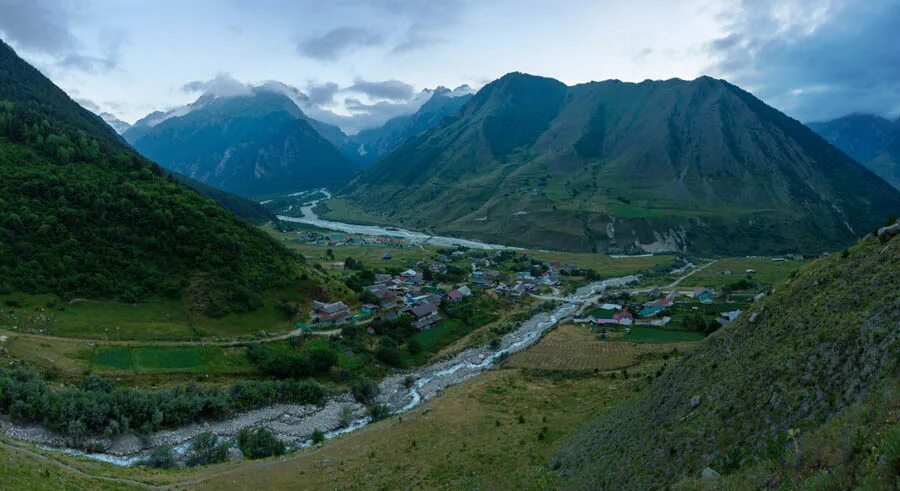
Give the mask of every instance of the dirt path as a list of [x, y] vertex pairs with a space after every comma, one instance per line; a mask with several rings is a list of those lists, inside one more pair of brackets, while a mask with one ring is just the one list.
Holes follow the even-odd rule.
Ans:
[[694, 269], [690, 272], [680, 277], [668, 285], [667, 285], [662, 289], [673, 289], [685, 279], [696, 273], [705, 269], [718, 261], [718, 258], [704, 265]]

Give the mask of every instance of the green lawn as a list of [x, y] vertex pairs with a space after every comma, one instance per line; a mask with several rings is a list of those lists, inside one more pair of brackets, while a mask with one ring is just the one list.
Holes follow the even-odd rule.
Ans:
[[557, 260], [564, 266], [571, 262], [575, 267], [591, 269], [603, 276], [608, 277], [621, 276], [635, 273], [663, 264], [667, 264], [673, 261], [676, 256], [670, 255], [660, 255], [633, 257], [613, 258], [607, 255], [598, 253], [583, 253], [529, 250], [527, 253], [539, 260], [546, 262]]
[[102, 346], [95, 350], [92, 360], [92, 366], [102, 369], [123, 370], [131, 370], [141, 372], [158, 372], [241, 373], [254, 371], [254, 367], [246, 357], [246, 349], [239, 347], [224, 347], [208, 346], [202, 347], [124, 346]]

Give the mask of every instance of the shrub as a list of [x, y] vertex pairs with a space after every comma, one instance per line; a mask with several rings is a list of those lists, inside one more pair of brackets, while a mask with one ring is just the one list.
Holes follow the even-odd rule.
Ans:
[[174, 468], [177, 464], [171, 446], [167, 445], [161, 445], [154, 448], [148, 457], [144, 462], [144, 465], [154, 468], [167, 469]]
[[325, 436], [322, 430], [316, 428], [313, 432], [311, 436], [311, 437], [313, 444], [317, 444], [322, 442], [325, 440]]
[[246, 457], [250, 459], [256, 459], [274, 456], [283, 455], [286, 450], [285, 444], [279, 439], [267, 428], [261, 427], [254, 429], [247, 427], [243, 427], [240, 431], [237, 438], [238, 446]]
[[373, 404], [368, 407], [367, 414], [373, 422], [381, 420], [386, 418], [390, 415], [390, 411], [386, 405], [382, 404]]
[[217, 436], [210, 432], [205, 432], [197, 436], [192, 442], [187, 453], [186, 461], [186, 465], [191, 466], [204, 465], [225, 462], [228, 449], [228, 444], [224, 443], [219, 443]]
[[354, 380], [351, 386], [351, 391], [355, 399], [362, 404], [368, 404], [374, 401], [379, 392], [379, 388], [377, 384], [369, 378], [361, 376]]

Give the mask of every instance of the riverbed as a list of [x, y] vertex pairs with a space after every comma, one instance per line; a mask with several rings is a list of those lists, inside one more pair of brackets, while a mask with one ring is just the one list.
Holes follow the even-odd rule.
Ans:
[[472, 240], [445, 236], [431, 235], [421, 232], [395, 227], [383, 227], [375, 225], [360, 225], [323, 219], [314, 212], [314, 208], [323, 201], [331, 199], [331, 195], [325, 188], [318, 191], [326, 196], [301, 207], [302, 217], [283, 216], [281, 215], [276, 217], [282, 221], [307, 224], [326, 229], [347, 233], [377, 236], [386, 236], [402, 238], [414, 243], [427, 244], [442, 247], [451, 247], [460, 246], [473, 249], [496, 250], [522, 250], [518, 247], [488, 243]]

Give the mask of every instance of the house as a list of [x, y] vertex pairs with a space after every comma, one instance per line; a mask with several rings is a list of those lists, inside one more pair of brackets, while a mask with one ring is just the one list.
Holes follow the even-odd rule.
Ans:
[[451, 254], [452, 257], [461, 257], [465, 256], [466, 253], [464, 251], [456, 250], [458, 251], [453, 251]]
[[655, 307], [666, 308], [671, 307], [674, 303], [675, 293], [669, 293], [666, 297], [650, 302], [649, 302], [644, 305], [650, 307]]
[[465, 296], [457, 289], [453, 289], [455, 290], [451, 290], [448, 294], [447, 297], [449, 301], [454, 302], [461, 300]]
[[622, 309], [621, 305], [615, 304], [605, 303], [600, 306], [601, 309], [606, 310], [620, 310]]
[[442, 320], [438, 312], [438, 308], [435, 304], [429, 303], [422, 303], [411, 308], [409, 312], [413, 315], [414, 319], [412, 325], [418, 329], [425, 329]]
[[497, 271], [484, 269], [486, 270], [479, 270], [474, 272], [470, 275], [472, 283], [487, 288], [491, 288], [498, 283], [501, 274]]
[[392, 276], [390, 274], [376, 273], [375, 276], [375, 280], [376, 284], [384, 284], [389, 282], [392, 280]]
[[465, 297], [472, 295], [472, 291], [471, 290], [468, 286], [464, 285], [456, 289]]
[[447, 268], [446, 264], [439, 262], [434, 262], [429, 265], [429, 270], [433, 273], [445, 273], [447, 272]]
[[706, 288], [695, 288], [693, 292], [693, 297], [703, 304], [712, 304], [715, 296], [713, 291]]
[[736, 309], [736, 310], [726, 312], [722, 312], [720, 315], [725, 322], [730, 322], [734, 320], [740, 315], [741, 311], [740, 309]]
[[755, 274], [756, 272], [755, 270], [751, 269], [746, 269], [745, 272], [747, 274]]
[[651, 317], [656, 315], [664, 309], [660, 306], [644, 306], [639, 312], [640, 317]]
[[309, 314], [313, 322], [325, 324], [337, 324], [345, 322], [351, 317], [349, 307], [342, 302], [327, 303], [314, 301]]
[[509, 290], [509, 294], [514, 297], [520, 297], [524, 295], [531, 287], [531, 285], [526, 283], [518, 282]]
[[340, 270], [342, 270], [345, 268], [345, 264], [342, 262], [333, 262], [329, 264], [332, 269]]
[[620, 310], [613, 315], [613, 319], [616, 320], [619, 325], [629, 325], [633, 324], [634, 317], [633, 314], [626, 310]]

